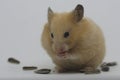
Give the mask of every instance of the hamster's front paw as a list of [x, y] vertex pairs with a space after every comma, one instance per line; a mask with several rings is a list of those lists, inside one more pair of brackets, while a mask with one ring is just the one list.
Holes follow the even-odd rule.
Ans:
[[56, 72], [59, 73], [63, 73], [67, 72], [67, 70], [63, 68], [56, 66], [55, 69]]
[[99, 69], [95, 69], [91, 67], [84, 67], [86, 68], [79, 70], [82, 72], [86, 74], [96, 74], [100, 73], [100, 70]]
[[80, 71], [85, 73], [86, 72], [91, 72], [95, 70], [91, 67], [86, 67], [80, 70]]

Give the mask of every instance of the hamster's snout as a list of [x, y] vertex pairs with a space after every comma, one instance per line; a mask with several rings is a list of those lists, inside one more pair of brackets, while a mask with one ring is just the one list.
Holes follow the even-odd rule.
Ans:
[[68, 53], [68, 49], [69, 50], [67, 45], [66, 44], [63, 44], [59, 45], [54, 45], [54, 49], [56, 53], [62, 55], [66, 53], [67, 51]]
[[64, 46], [56, 47], [56, 51], [59, 53], [67, 51], [67, 48], [63, 45]]
[[61, 53], [66, 51], [64, 46], [62, 47], [56, 51], [59, 53]]

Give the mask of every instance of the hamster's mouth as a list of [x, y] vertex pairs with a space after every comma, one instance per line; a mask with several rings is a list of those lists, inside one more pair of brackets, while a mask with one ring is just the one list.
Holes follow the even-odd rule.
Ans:
[[65, 52], [60, 52], [59, 51], [58, 56], [65, 56], [68, 51], [63, 51]]
[[63, 51], [56, 54], [60, 57], [65, 57], [67, 54], [68, 56], [68, 54], [70, 50], [66, 50], [68, 51]]

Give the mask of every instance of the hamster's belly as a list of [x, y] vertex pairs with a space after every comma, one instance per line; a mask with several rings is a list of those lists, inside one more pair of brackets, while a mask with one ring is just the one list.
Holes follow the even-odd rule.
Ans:
[[81, 67], [82, 66], [81, 63], [76, 63], [76, 61], [72, 60], [67, 60], [63, 61], [65, 63], [63, 64], [62, 62], [62, 66], [65, 68], [72, 69], [77, 69]]

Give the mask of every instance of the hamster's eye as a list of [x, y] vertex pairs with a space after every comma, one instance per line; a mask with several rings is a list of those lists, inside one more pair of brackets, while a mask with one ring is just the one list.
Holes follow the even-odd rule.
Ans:
[[51, 37], [54, 38], [53, 32], [52, 34], [51, 32]]
[[64, 38], [67, 38], [69, 36], [69, 32], [65, 32], [64, 34]]

